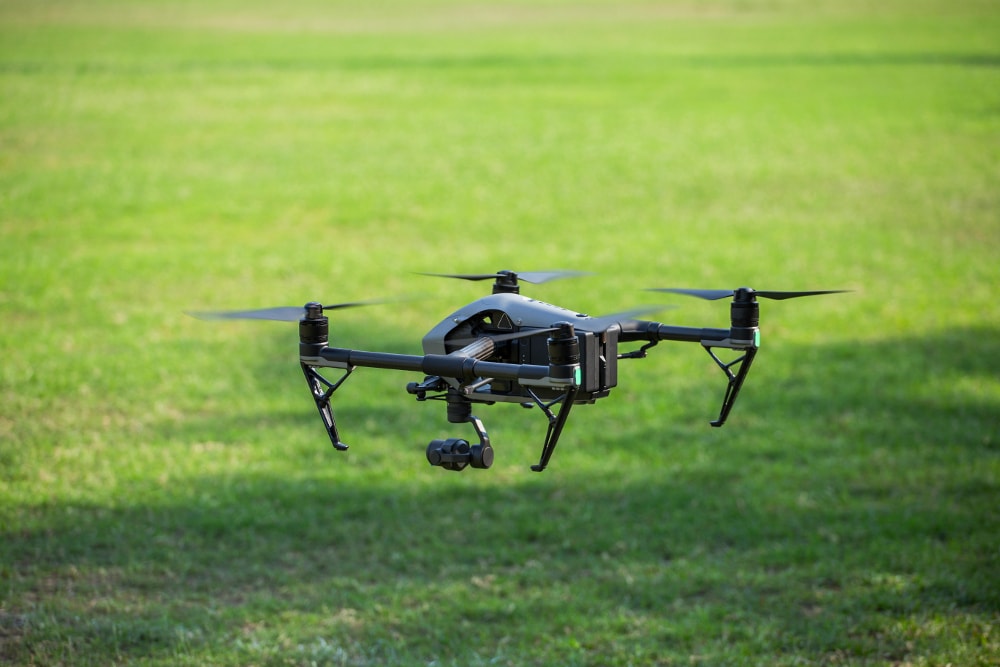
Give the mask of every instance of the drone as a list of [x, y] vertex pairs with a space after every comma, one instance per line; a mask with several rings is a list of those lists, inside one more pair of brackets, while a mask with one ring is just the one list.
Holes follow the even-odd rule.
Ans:
[[[348, 349], [330, 345], [328, 312], [379, 302], [357, 302], [326, 305], [313, 301], [301, 306], [238, 311], [191, 312], [202, 319], [260, 319], [299, 322], [299, 361], [304, 377], [334, 449], [346, 452], [333, 412], [332, 397], [357, 368], [391, 369], [422, 374], [424, 379], [406, 384], [406, 391], [420, 402], [435, 400], [446, 403], [448, 423], [472, 425], [479, 442], [458, 438], [432, 440], [425, 449], [428, 463], [451, 471], [491, 468], [495, 451], [482, 421], [473, 414], [473, 407], [509, 403], [539, 409], [549, 422], [538, 463], [530, 469], [541, 473], [548, 465], [574, 405], [591, 404], [608, 396], [618, 384], [618, 360], [641, 359], [662, 340], [701, 344], [725, 375], [727, 383], [718, 417], [709, 423], [718, 428], [726, 422], [760, 347], [759, 298], [779, 300], [847, 291], [764, 291], [743, 287], [731, 290], [656, 288], [649, 290], [716, 300], [731, 297], [729, 328], [704, 328], [676, 326], [636, 318], [661, 307], [596, 317], [536, 300], [520, 293], [521, 283], [538, 284], [582, 273], [570, 271], [515, 272], [506, 270], [483, 274], [422, 274], [473, 281], [493, 280], [492, 293], [457, 309], [432, 328], [422, 339], [423, 355], [415, 355]], [[724, 362], [715, 350], [733, 350], [738, 358]], [[638, 349], [621, 351], [621, 344], [639, 343]]]

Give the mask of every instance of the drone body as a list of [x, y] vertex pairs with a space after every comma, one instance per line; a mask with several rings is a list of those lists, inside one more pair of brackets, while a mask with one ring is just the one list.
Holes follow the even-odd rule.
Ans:
[[[757, 296], [780, 299], [831, 292], [756, 292], [746, 287], [735, 290], [657, 290], [687, 294], [713, 300], [732, 295], [730, 328], [679, 327], [634, 318], [639, 311], [602, 317], [593, 317], [521, 295], [518, 281], [541, 282], [565, 276], [566, 272], [522, 273], [503, 271], [493, 274], [451, 275], [447, 277], [475, 280], [494, 279], [493, 293], [454, 311], [423, 337], [423, 356], [346, 349], [329, 346], [329, 320], [324, 311], [361, 304], [322, 305], [311, 301], [303, 309], [285, 308], [200, 315], [216, 318], [299, 319], [301, 367], [333, 446], [340, 451], [349, 447], [341, 441], [330, 399], [358, 366], [423, 373], [423, 381], [409, 383], [405, 389], [419, 401], [436, 400], [446, 402], [448, 422], [472, 424], [479, 442], [456, 438], [432, 441], [425, 451], [430, 464], [459, 472], [467, 467], [490, 468], [495, 452], [481, 420], [472, 414], [472, 405], [513, 403], [541, 409], [549, 423], [539, 462], [531, 468], [539, 472], [547, 466], [574, 404], [595, 403], [618, 385], [618, 360], [645, 358], [648, 349], [665, 340], [699, 343], [727, 376], [728, 382], [719, 417], [711, 425], [722, 426], [731, 410], [756, 355], [760, 342]], [[730, 362], [722, 362], [713, 350], [717, 348], [735, 350], [742, 355]], [[621, 343], [642, 343], [641, 348], [623, 353], [618, 350]], [[334, 382], [322, 374], [332, 369], [343, 374]]]
[[[597, 318], [532, 299], [516, 293], [497, 293], [473, 302], [454, 312], [430, 331], [423, 339], [424, 354], [456, 354], [471, 342], [484, 337], [494, 341], [492, 354], [485, 360], [507, 364], [549, 366], [549, 342], [544, 334], [552, 333], [557, 324], [570, 323], [576, 334], [580, 360], [576, 402], [590, 402], [607, 395], [617, 383], [617, 342], [619, 329], [606, 318]], [[475, 390], [468, 396], [474, 401], [523, 403], [532, 399], [527, 390], [530, 384], [521, 385], [510, 381], [496, 381]], [[542, 386], [534, 390], [546, 394], [555, 389]]]

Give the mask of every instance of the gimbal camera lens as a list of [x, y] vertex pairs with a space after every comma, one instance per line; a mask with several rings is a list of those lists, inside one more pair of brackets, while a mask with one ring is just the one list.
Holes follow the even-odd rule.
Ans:
[[461, 471], [470, 465], [474, 468], [485, 469], [491, 467], [494, 459], [494, 451], [490, 445], [479, 444], [470, 446], [467, 440], [460, 439], [449, 439], [445, 440], [434, 440], [429, 443], [426, 452], [428, 462], [434, 466], [439, 466], [451, 471]]
[[442, 440], [432, 440], [427, 447], [426, 456], [431, 465], [442, 467], [449, 470], [462, 471], [471, 461], [470, 447], [468, 441], [461, 439], [452, 439]]

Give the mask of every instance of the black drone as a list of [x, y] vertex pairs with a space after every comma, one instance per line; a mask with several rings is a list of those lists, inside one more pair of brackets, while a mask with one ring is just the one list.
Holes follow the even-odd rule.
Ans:
[[[331, 405], [332, 396], [357, 367], [392, 369], [424, 374], [423, 381], [409, 383], [405, 389], [419, 401], [440, 400], [446, 403], [449, 423], [471, 423], [480, 441], [476, 445], [459, 438], [430, 441], [425, 454], [430, 464], [457, 472], [470, 467], [484, 469], [493, 465], [494, 451], [482, 421], [471, 413], [473, 404], [515, 403], [527, 407], [537, 406], [549, 422], [539, 462], [530, 468], [538, 473], [547, 467], [574, 404], [592, 403], [609, 395], [618, 382], [618, 360], [645, 358], [648, 350], [663, 340], [699, 343], [729, 379], [718, 418], [710, 422], [715, 428], [724, 425], [754, 360], [760, 344], [758, 298], [782, 299], [843, 292], [839, 290], [792, 292], [758, 291], [745, 287], [734, 290], [653, 289], [714, 300], [732, 297], [729, 328], [692, 328], [639, 320], [636, 316], [659, 308], [594, 318], [521, 295], [519, 282], [539, 283], [580, 273], [561, 271], [515, 273], [507, 270], [489, 274], [424, 274], [475, 281], [494, 280], [492, 294], [460, 308], [436, 325], [423, 339], [423, 356], [347, 349], [329, 346], [329, 320], [324, 312], [371, 303], [361, 302], [326, 305], [313, 301], [301, 307], [285, 307], [260, 310], [192, 313], [208, 319], [259, 319], [299, 321], [299, 355], [302, 370], [334, 449], [345, 451], [349, 446], [341, 441]], [[742, 354], [728, 363], [717, 356], [714, 349], [734, 349]], [[333, 382], [322, 374], [327, 368], [343, 371]], [[641, 343], [640, 348], [621, 353], [621, 343]]]

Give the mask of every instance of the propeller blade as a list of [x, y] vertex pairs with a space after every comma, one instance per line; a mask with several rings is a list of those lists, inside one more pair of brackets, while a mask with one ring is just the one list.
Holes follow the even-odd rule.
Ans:
[[690, 289], [671, 288], [651, 288], [647, 291], [674, 293], [692, 296], [708, 300], [716, 300], [728, 297], [734, 294], [733, 290]]
[[472, 281], [491, 280], [499, 276], [496, 274], [452, 274], [430, 273], [426, 273], [420, 272], [419, 275], [422, 275], [434, 277], [439, 277], [452, 278]]
[[[591, 275], [587, 272], [575, 271], [551, 270], [553, 271], [539, 271], [533, 272], [513, 273], [519, 281], [535, 284], [539, 284], [561, 278], [585, 275]], [[466, 274], [420, 273], [420, 275], [451, 278], [473, 281], [492, 280], [504, 277], [509, 274], [501, 272], [496, 273]]]
[[[285, 306], [251, 310], [229, 311], [193, 311], [186, 313], [196, 318], [206, 320], [222, 320], [243, 319], [281, 321], [295, 322], [300, 320], [305, 312], [304, 306]], [[365, 301], [340, 303], [323, 306], [324, 311], [350, 308], [385, 303], [383, 300]]]
[[203, 311], [187, 312], [187, 314], [199, 319], [210, 320], [249, 319], [280, 321], [298, 321], [304, 315], [304, 308], [290, 306], [286, 307], [278, 307], [254, 310], [238, 311]]
[[561, 270], [548, 271], [526, 272], [517, 274], [518, 280], [534, 284], [539, 284], [558, 279], [588, 275], [593, 275], [589, 272]]
[[[687, 289], [669, 288], [652, 288], [648, 291], [666, 292], [687, 295], [709, 300], [716, 300], [733, 296], [736, 290]], [[850, 290], [793, 291], [778, 291], [754, 290], [753, 295], [757, 297], [779, 300], [808, 296], [849, 292]]]
[[807, 291], [789, 292], [767, 291], [756, 291], [754, 296], [778, 300], [808, 296], [848, 292], [851, 290], [825, 290], [821, 291]]
[[607, 328], [615, 324], [634, 320], [644, 315], [676, 308], [676, 306], [662, 305], [649, 306], [641, 307], [607, 315], [591, 318], [591, 323], [597, 323], [599, 328]]

